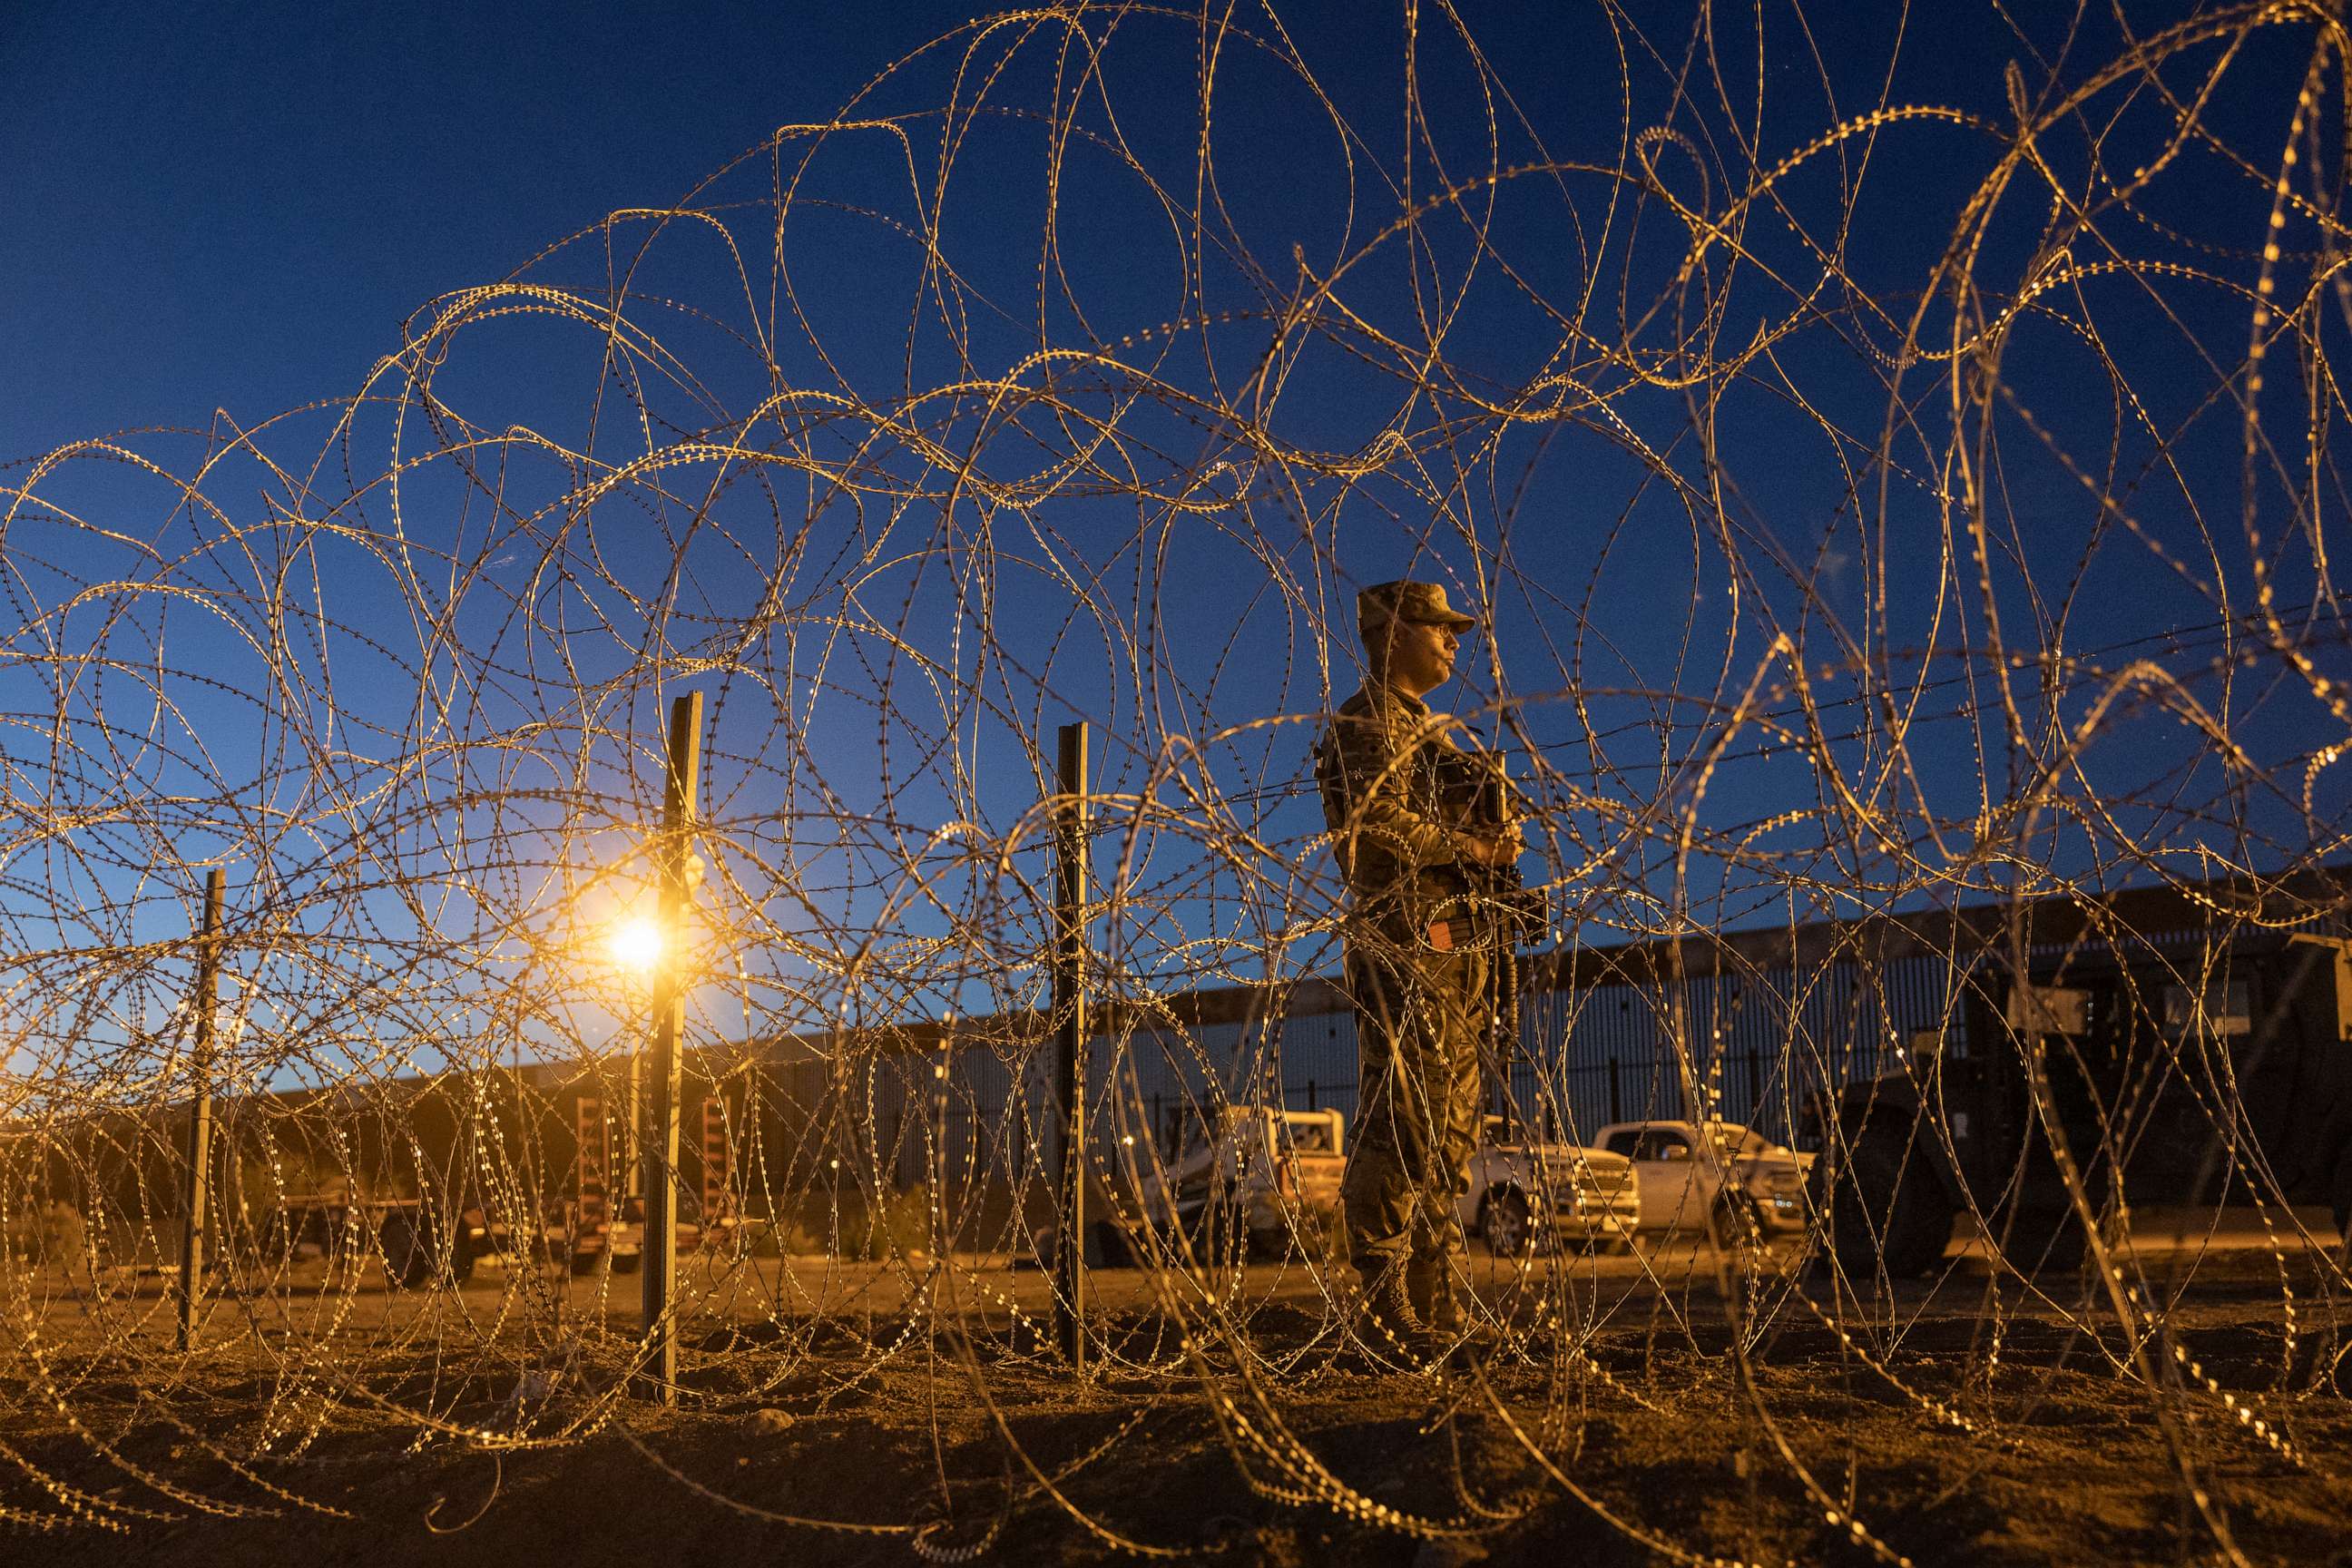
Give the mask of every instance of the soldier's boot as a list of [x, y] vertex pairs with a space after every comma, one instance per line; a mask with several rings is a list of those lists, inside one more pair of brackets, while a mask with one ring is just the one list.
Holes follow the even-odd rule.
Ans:
[[1443, 1361], [1450, 1347], [1432, 1333], [1416, 1313], [1409, 1292], [1406, 1268], [1391, 1265], [1365, 1272], [1361, 1336], [1368, 1349], [1381, 1359], [1418, 1370]]
[[1492, 1327], [1463, 1310], [1460, 1298], [1461, 1288], [1446, 1258], [1433, 1256], [1414, 1258], [1407, 1267], [1407, 1291], [1424, 1326], [1434, 1338], [1450, 1347], [1488, 1348], [1497, 1342]]
[[[1449, 1292], [1444, 1289], [1444, 1270], [1441, 1258], [1417, 1254], [1410, 1258], [1404, 1268], [1406, 1292], [1416, 1315], [1433, 1333], [1444, 1334], [1450, 1331], [1452, 1304]], [[1441, 1321], [1441, 1310], [1448, 1321]]]

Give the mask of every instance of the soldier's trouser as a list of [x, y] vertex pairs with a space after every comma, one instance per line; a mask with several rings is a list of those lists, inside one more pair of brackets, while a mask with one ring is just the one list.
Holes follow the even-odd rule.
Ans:
[[1464, 1190], [1478, 1127], [1482, 1082], [1480, 1045], [1488, 1028], [1487, 962], [1478, 951], [1395, 951], [1361, 943], [1349, 949], [1346, 970], [1359, 1024], [1361, 1091], [1357, 1126], [1349, 1142], [1342, 1196], [1351, 1260], [1370, 1288], [1389, 1269], [1448, 1270], [1464, 1247], [1456, 1200]]

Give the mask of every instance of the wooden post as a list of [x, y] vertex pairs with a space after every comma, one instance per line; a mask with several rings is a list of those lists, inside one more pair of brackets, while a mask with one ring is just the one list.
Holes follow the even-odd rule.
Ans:
[[1061, 1212], [1055, 1264], [1055, 1335], [1073, 1373], [1083, 1375], [1087, 1368], [1083, 1300], [1085, 1231], [1085, 1044], [1087, 1035], [1087, 954], [1088, 725], [1082, 721], [1059, 730], [1059, 797], [1055, 810], [1055, 861], [1052, 1005], [1055, 1026], [1055, 1165]]
[[682, 962], [687, 912], [691, 900], [692, 827], [698, 790], [702, 697], [697, 690], [676, 698], [671, 707], [662, 837], [656, 853], [660, 891], [661, 947], [651, 983], [652, 1056], [645, 1081], [647, 1123], [641, 1140], [645, 1226], [641, 1263], [642, 1321], [647, 1343], [640, 1393], [666, 1405], [676, 1403], [677, 1344], [674, 1303], [681, 1082], [679, 1049], [686, 992]]
[[194, 1043], [191, 1063], [193, 1100], [185, 1143], [184, 1205], [179, 1280], [178, 1348], [184, 1352], [194, 1344], [197, 1301], [201, 1293], [207, 1221], [212, 1135], [212, 1066], [219, 935], [225, 896], [226, 869], [215, 866], [208, 873], [199, 942], [194, 1001]]

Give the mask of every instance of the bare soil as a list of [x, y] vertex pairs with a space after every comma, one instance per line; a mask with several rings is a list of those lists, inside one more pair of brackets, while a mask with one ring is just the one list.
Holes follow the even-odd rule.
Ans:
[[0, 1563], [432, 1565], [460, 1563], [1109, 1562], [1145, 1553], [1224, 1563], [1626, 1563], [1675, 1561], [1950, 1564], [2168, 1563], [2213, 1559], [2220, 1542], [2194, 1492], [2249, 1563], [2352, 1565], [2352, 1404], [2346, 1400], [2344, 1310], [2317, 1268], [2286, 1279], [2255, 1258], [2178, 1280], [2168, 1320], [2197, 1373], [2143, 1342], [2167, 1392], [2151, 1394], [2120, 1331], [1962, 1268], [1938, 1290], [1842, 1302], [1809, 1278], [1818, 1314], [1768, 1281], [1768, 1316], [1736, 1344], [1707, 1274], [1613, 1263], [1571, 1292], [1581, 1342], [1549, 1331], [1498, 1270], [1484, 1291], [1517, 1315], [1514, 1342], [1443, 1375], [1379, 1372], [1344, 1344], [1311, 1272], [1252, 1269], [1235, 1336], [1160, 1310], [1143, 1277], [1103, 1275], [1099, 1318], [1130, 1364], [1075, 1380], [1036, 1343], [1040, 1281], [1013, 1272], [972, 1282], [956, 1312], [912, 1270], [877, 1268], [862, 1284], [831, 1267], [823, 1315], [707, 1311], [684, 1358], [680, 1409], [626, 1397], [622, 1378], [635, 1321], [625, 1291], [574, 1292], [567, 1344], [499, 1324], [514, 1282], [478, 1281], [461, 1302], [473, 1338], [374, 1285], [350, 1291], [338, 1337], [258, 1325], [188, 1361], [169, 1354], [153, 1311], [76, 1335], [96, 1304], [55, 1300], [8, 1380], [6, 1507], [66, 1519], [100, 1511], [122, 1529], [0, 1530]]

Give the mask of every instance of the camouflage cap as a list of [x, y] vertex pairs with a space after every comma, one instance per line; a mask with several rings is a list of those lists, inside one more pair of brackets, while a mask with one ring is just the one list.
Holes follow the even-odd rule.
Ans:
[[1478, 624], [1475, 617], [1460, 614], [1450, 605], [1443, 585], [1413, 581], [1396, 581], [1370, 586], [1360, 590], [1356, 599], [1360, 627], [1367, 629], [1396, 620], [1451, 626], [1459, 631]]

